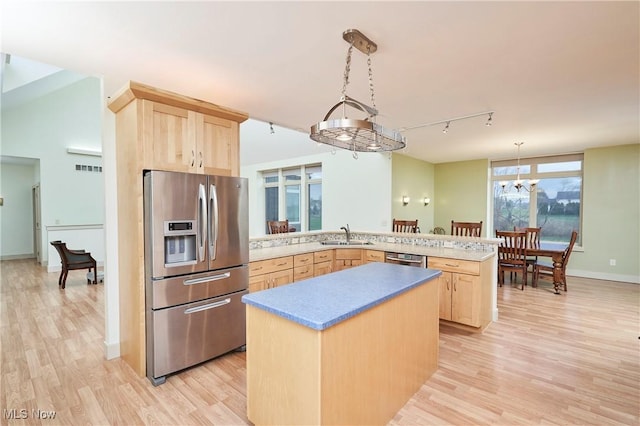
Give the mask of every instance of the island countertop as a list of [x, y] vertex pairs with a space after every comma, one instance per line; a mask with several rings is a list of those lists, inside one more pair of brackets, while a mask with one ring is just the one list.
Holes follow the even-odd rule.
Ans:
[[284, 286], [249, 294], [242, 296], [242, 302], [261, 309], [316, 330], [323, 330], [388, 300], [440, 275], [442, 271], [394, 264], [374, 262], [345, 270], [308, 279]]

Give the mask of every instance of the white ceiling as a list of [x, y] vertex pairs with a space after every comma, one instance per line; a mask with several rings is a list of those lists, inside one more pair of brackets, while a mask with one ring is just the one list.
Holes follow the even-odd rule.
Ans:
[[[439, 125], [404, 131], [409, 146], [403, 153], [434, 163], [485, 158], [514, 158], [516, 151], [515, 142], [524, 141], [522, 157], [581, 151], [588, 147], [639, 143], [640, 51], [640, 2], [177, 2], [108, 2], [2, 1], [2, 52], [25, 57], [78, 73], [105, 77], [106, 93], [113, 93], [129, 79], [247, 112], [254, 119], [275, 123], [276, 134], [271, 134], [267, 123], [250, 123], [242, 127], [243, 164], [309, 153], [321, 149], [307, 137], [310, 126], [321, 119], [340, 98], [348, 44], [341, 38], [343, 30], [357, 28], [379, 45], [372, 59], [376, 105], [381, 113], [378, 122], [388, 127], [404, 128], [494, 109], [493, 126], [485, 127], [486, 116], [453, 122], [447, 135]], [[370, 105], [365, 55], [354, 49], [348, 95]]]

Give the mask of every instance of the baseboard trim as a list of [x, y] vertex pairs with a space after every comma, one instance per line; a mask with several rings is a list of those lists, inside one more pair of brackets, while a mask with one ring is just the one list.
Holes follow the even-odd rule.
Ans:
[[105, 356], [107, 360], [111, 360], [120, 357], [120, 344], [119, 342], [109, 343], [105, 341], [104, 344], [104, 350]]
[[0, 260], [10, 260], [31, 259], [36, 259], [36, 256], [32, 253], [30, 254], [24, 254], [10, 255], [6, 255], [0, 256]]
[[640, 276], [617, 274], [606, 273], [589, 271], [577, 270], [572, 270], [568, 268], [567, 271], [567, 276], [571, 276], [583, 278], [587, 278], [603, 280], [610, 281], [623, 282], [627, 283], [640, 284]]

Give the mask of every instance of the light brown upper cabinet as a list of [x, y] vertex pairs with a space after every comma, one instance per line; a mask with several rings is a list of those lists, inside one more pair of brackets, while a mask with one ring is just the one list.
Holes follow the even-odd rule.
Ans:
[[130, 81], [109, 103], [109, 108], [117, 114], [121, 132], [116, 136], [118, 144], [124, 138], [141, 150], [137, 152], [138, 164], [147, 169], [187, 172], [205, 174], [239, 176], [239, 124], [247, 119], [246, 114], [213, 104]]

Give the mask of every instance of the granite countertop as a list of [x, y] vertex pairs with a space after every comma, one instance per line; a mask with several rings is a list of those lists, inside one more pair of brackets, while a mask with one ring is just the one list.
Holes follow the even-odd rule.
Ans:
[[339, 246], [333, 245], [323, 245], [318, 242], [303, 243], [279, 246], [249, 250], [250, 262], [280, 257], [334, 249], [365, 249], [394, 252], [448, 258], [462, 260], [479, 261], [481, 262], [494, 256], [496, 253], [489, 251], [479, 251], [442, 247], [428, 247], [410, 244], [404, 244], [377, 242], [369, 245]]
[[241, 300], [247, 304], [267, 311], [316, 330], [323, 330], [343, 321], [432, 279], [440, 276], [442, 271], [394, 264], [375, 262], [312, 278], [283, 286], [244, 295]]

